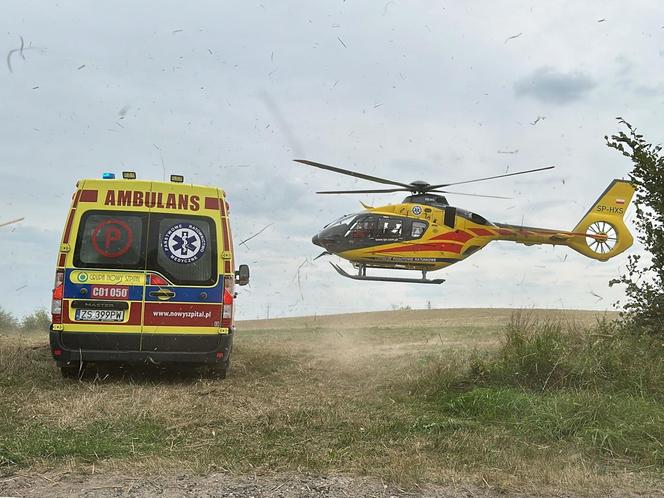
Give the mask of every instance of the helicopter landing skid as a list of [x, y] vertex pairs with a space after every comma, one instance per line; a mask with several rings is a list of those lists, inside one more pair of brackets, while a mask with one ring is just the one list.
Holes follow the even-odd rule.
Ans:
[[372, 281], [395, 282], [429, 284], [441, 284], [446, 281], [443, 279], [426, 279], [426, 271], [422, 271], [422, 279], [411, 278], [407, 278], [367, 276], [366, 273], [366, 266], [361, 264], [357, 275], [352, 275], [348, 273], [339, 266], [330, 262], [331, 266], [341, 275], [348, 278], [356, 280]]

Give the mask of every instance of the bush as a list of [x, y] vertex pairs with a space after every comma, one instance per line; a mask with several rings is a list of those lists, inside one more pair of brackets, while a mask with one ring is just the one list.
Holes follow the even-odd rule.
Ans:
[[51, 323], [51, 317], [45, 310], [41, 309], [36, 311], [31, 314], [24, 317], [21, 322], [21, 330], [24, 332], [41, 332], [48, 331]]
[[534, 320], [528, 312], [515, 312], [505, 330], [501, 346], [495, 351], [473, 353], [464, 365], [458, 358], [452, 366], [448, 358], [441, 358], [430, 362], [413, 387], [416, 391], [437, 395], [452, 391], [465, 391], [478, 387], [517, 388], [539, 392], [571, 388], [607, 393], [628, 393], [664, 399], [664, 344], [661, 339], [641, 334], [624, 334], [624, 328], [613, 322], [604, 319], [588, 329], [583, 329], [570, 323]]
[[525, 387], [540, 390], [549, 389], [569, 383], [573, 370], [573, 353], [580, 347], [581, 333], [566, 328], [561, 322], [535, 321], [528, 312], [515, 312], [505, 330], [501, 347], [495, 355], [475, 357], [471, 364], [471, 373], [476, 382]]
[[4, 310], [4, 309], [0, 308], [0, 333], [4, 333], [14, 331], [18, 328], [19, 325], [17, 319], [11, 313]]
[[503, 345], [494, 356], [476, 357], [471, 364], [470, 374], [476, 383], [520, 387], [543, 391], [569, 387], [606, 392], [629, 392], [664, 398], [664, 345], [660, 339], [636, 334], [627, 334], [614, 322], [603, 320], [587, 330], [580, 329], [572, 324], [563, 324], [556, 322], [535, 322], [520, 314], [515, 314], [505, 333]]

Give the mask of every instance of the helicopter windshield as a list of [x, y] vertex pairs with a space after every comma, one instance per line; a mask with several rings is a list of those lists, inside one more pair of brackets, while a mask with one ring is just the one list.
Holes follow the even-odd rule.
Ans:
[[354, 213], [350, 214], [347, 214], [329, 223], [322, 228], [326, 229], [329, 228], [343, 224], [348, 224], [350, 221], [352, 219], [358, 215], [358, 213]]

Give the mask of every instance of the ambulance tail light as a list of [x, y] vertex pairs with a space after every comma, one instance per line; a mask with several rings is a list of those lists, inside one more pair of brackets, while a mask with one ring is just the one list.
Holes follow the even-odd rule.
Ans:
[[234, 276], [225, 276], [224, 281], [223, 302], [221, 327], [226, 328], [230, 327], [232, 325], [233, 315], [234, 287]]
[[159, 275], [155, 274], [150, 274], [149, 277], [149, 285], [164, 286], [172, 285], [166, 280], [166, 279]]
[[56, 272], [54, 286], [52, 293], [52, 300], [51, 309], [52, 319], [52, 323], [62, 323], [62, 305], [64, 286], [64, 270], [57, 270]]

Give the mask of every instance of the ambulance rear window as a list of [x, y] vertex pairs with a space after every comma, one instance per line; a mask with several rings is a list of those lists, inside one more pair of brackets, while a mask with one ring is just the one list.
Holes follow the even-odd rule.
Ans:
[[128, 269], [142, 269], [144, 265], [144, 259], [143, 255], [145, 215], [132, 213], [106, 212], [85, 212], [80, 224], [74, 256], [74, 264], [78, 267], [113, 268]]
[[181, 216], [152, 214], [151, 219], [150, 238], [148, 260], [148, 268], [160, 272], [176, 285], [211, 285], [215, 283], [218, 277], [217, 268], [216, 236], [214, 223], [211, 218], [196, 216]]

